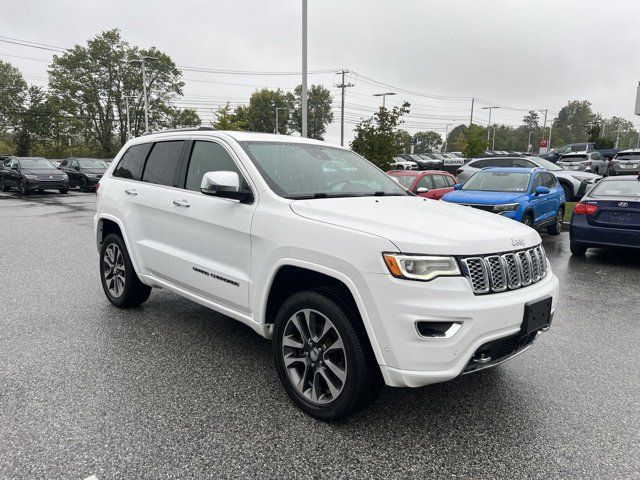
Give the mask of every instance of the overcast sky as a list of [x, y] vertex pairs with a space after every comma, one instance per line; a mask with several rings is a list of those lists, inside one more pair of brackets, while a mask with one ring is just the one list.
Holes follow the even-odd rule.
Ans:
[[[524, 113], [518, 109], [550, 109], [549, 118], [571, 99], [591, 100], [594, 110], [607, 116], [620, 115], [638, 124], [640, 120], [633, 112], [640, 71], [640, 0], [309, 0], [309, 70], [349, 69], [354, 87], [347, 89], [347, 142], [354, 123], [361, 117], [370, 116], [381, 102], [371, 94], [396, 90], [397, 96], [387, 98], [387, 105], [409, 100], [413, 106], [406, 125], [409, 132], [432, 129], [444, 133], [445, 125], [468, 122], [471, 97], [479, 98], [473, 122], [486, 123], [488, 111], [480, 107], [500, 104], [501, 110], [494, 110], [492, 121], [518, 125]], [[65, 47], [84, 42], [104, 29], [120, 28], [125, 40], [141, 47], [155, 46], [170, 55], [178, 65], [233, 70], [295, 72], [301, 69], [301, 0], [266, 0], [172, 1], [164, 0], [0, 1], [0, 35]], [[211, 110], [226, 100], [245, 103], [256, 86], [292, 88], [301, 81], [298, 75], [231, 75], [185, 72], [185, 96], [180, 105], [196, 107], [203, 118], [212, 119]], [[46, 85], [46, 68], [53, 52], [0, 42], [0, 58], [17, 66], [31, 83]], [[335, 120], [327, 133], [327, 141], [339, 143], [339, 91], [333, 86], [338, 79], [332, 72], [310, 75], [310, 82], [330, 87], [335, 97]], [[376, 86], [371, 80], [387, 84], [391, 87]]]

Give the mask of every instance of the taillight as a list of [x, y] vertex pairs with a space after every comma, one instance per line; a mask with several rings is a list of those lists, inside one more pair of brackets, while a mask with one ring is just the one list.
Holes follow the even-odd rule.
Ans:
[[593, 204], [584, 203], [580, 202], [575, 205], [573, 212], [577, 215], [590, 215], [594, 213], [598, 210], [598, 206]]
[[95, 186], [95, 192], [97, 193], [99, 189], [100, 185], [99, 181]]

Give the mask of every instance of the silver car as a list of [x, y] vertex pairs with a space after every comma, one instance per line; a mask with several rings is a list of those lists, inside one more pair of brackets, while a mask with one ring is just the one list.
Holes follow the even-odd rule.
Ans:
[[457, 178], [460, 183], [464, 183], [474, 174], [483, 168], [490, 167], [515, 167], [534, 168], [539, 167], [544, 168], [551, 172], [558, 180], [564, 191], [566, 200], [571, 201], [580, 200], [588, 188], [603, 178], [599, 175], [584, 171], [568, 171], [545, 159], [538, 157], [494, 157], [492, 158], [484, 158], [472, 160], [457, 170]]
[[601, 153], [597, 152], [576, 152], [562, 155], [556, 164], [565, 170], [576, 171], [586, 171], [601, 175], [608, 175], [609, 163]]

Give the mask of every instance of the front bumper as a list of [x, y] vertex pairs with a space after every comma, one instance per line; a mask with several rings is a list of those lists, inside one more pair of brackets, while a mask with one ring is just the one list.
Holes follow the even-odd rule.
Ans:
[[[385, 364], [380, 367], [387, 386], [417, 387], [453, 379], [463, 373], [478, 349], [489, 342], [518, 334], [523, 320], [525, 303], [540, 300], [549, 296], [553, 297], [552, 312], [554, 311], [558, 295], [558, 280], [549, 269], [547, 276], [536, 284], [516, 290], [480, 296], [473, 294], [466, 277], [442, 277], [430, 282], [420, 282], [397, 279], [387, 274], [365, 274], [365, 280], [371, 291], [376, 310], [375, 315], [369, 313], [378, 343], [383, 351]], [[460, 324], [459, 330], [449, 338], [439, 337], [435, 338], [419, 336], [416, 326], [418, 321], [437, 322], [454, 322]]]
[[34, 180], [26, 179], [25, 183], [28, 190], [36, 190], [45, 189], [43, 190], [52, 189], [56, 189], [56, 190], [69, 188], [69, 184], [68, 180], [50, 181]]

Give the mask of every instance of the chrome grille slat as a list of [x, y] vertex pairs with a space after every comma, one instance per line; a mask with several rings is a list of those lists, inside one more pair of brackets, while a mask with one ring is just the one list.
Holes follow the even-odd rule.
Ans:
[[538, 282], [548, 274], [548, 268], [546, 256], [543, 246], [539, 245], [529, 249], [502, 254], [461, 258], [463, 274], [469, 281], [475, 294], [497, 293], [524, 287]]

